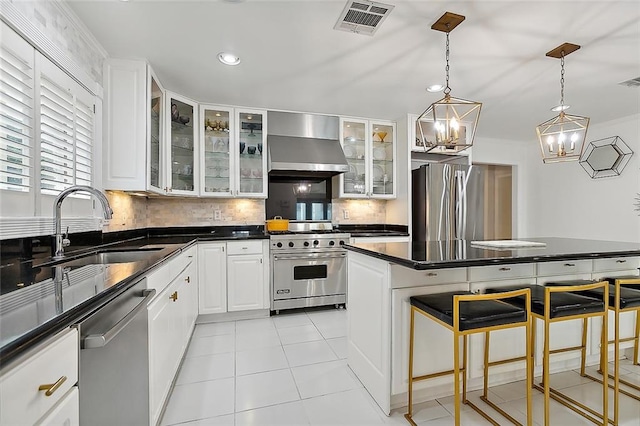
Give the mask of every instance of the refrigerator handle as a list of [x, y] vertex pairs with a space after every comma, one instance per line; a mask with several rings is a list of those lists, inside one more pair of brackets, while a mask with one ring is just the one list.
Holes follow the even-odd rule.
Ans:
[[466, 189], [468, 178], [470, 174], [462, 170], [458, 170], [455, 175], [456, 189], [456, 223], [455, 230], [456, 234], [455, 239], [464, 239], [466, 235], [467, 202]]
[[[448, 240], [450, 237], [449, 233], [442, 239], [443, 222], [445, 226], [445, 229], [449, 229], [451, 223], [449, 203], [450, 205], [450, 184], [451, 168], [449, 164], [444, 164], [442, 171], [443, 188], [441, 196], [439, 216], [438, 225], [437, 240]], [[443, 219], [443, 213], [445, 217]]]

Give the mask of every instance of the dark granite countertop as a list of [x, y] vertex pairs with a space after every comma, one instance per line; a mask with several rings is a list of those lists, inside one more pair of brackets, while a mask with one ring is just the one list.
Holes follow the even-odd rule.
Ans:
[[478, 247], [470, 241], [461, 240], [449, 241], [407, 242], [385, 243], [362, 243], [345, 245], [346, 249], [419, 270], [428, 269], [437, 269], [461, 267], [538, 262], [616, 257], [640, 256], [640, 243], [589, 240], [560, 238], [551, 237], [549, 238], [526, 238], [525, 241], [544, 243], [545, 247], [538, 247], [499, 249], [491, 249]]
[[389, 236], [394, 237], [404, 237], [409, 236], [408, 227], [404, 225], [382, 224], [358, 224], [356, 225], [338, 225], [335, 229], [349, 233], [353, 237], [385, 237]]
[[[93, 246], [85, 242], [81, 249], [67, 252], [64, 260], [53, 262], [50, 256], [36, 255], [30, 259], [16, 256], [8, 259], [6, 255], [0, 268], [0, 281], [1, 285], [0, 302], [0, 368], [32, 346], [83, 318], [111, 301], [151, 270], [198, 241], [209, 241], [263, 239], [270, 238], [260, 229], [252, 230], [223, 228], [210, 230], [190, 229], [166, 229], [162, 232], [146, 232], [146, 236], [140, 236]], [[151, 249], [148, 257], [139, 261], [124, 263], [108, 263], [99, 265], [83, 261], [84, 256], [97, 251], [116, 251], [141, 248]], [[53, 279], [57, 268], [59, 274], [62, 269], [55, 266], [65, 263], [63, 274], [63, 291], [72, 289], [75, 284], [86, 283], [88, 277], [92, 285], [82, 286], [83, 291], [74, 293], [74, 297], [66, 297], [56, 305]], [[26, 306], [38, 307], [32, 313]], [[119, 236], [131, 236], [130, 232]]]

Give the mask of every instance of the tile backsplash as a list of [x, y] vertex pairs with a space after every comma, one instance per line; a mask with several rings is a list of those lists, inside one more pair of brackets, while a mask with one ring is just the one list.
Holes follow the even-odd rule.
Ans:
[[[113, 217], [109, 223], [104, 229], [105, 232], [111, 232], [152, 227], [209, 226], [238, 225], [259, 225], [264, 224], [265, 216], [265, 201], [261, 199], [230, 199], [150, 197], [143, 197], [117, 191], [105, 191], [114, 212]], [[386, 223], [386, 202], [382, 200], [351, 200], [333, 199], [332, 204], [332, 215], [334, 224], [381, 224]], [[216, 211], [220, 211], [220, 220], [214, 220]], [[348, 219], [345, 218], [344, 211], [348, 211]]]

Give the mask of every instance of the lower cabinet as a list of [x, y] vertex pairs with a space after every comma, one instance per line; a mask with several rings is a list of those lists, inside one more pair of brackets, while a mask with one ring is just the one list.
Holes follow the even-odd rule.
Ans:
[[67, 329], [43, 343], [33, 348], [14, 364], [3, 366], [0, 376], [0, 425], [60, 424], [79, 425], [78, 377], [78, 367], [79, 342], [77, 329]]
[[[148, 307], [149, 359], [149, 407], [151, 424], [157, 423], [190, 338], [197, 314], [197, 264], [195, 260], [195, 246], [192, 252], [181, 254], [188, 257], [187, 264], [153, 300]], [[175, 272], [175, 265], [184, 266], [184, 259], [179, 257], [164, 265], [158, 272], [162, 275], [171, 271]]]
[[228, 304], [228, 312], [258, 309], [265, 309], [264, 290], [265, 284], [263, 275], [264, 267], [264, 262], [262, 254], [238, 255], [228, 256], [227, 263], [228, 283], [227, 281]]
[[198, 283], [199, 289], [198, 302], [199, 314], [212, 314], [265, 309], [269, 309], [268, 267], [265, 259], [268, 255], [268, 245], [263, 242], [269, 240], [246, 240], [242, 241], [214, 242], [198, 243]]

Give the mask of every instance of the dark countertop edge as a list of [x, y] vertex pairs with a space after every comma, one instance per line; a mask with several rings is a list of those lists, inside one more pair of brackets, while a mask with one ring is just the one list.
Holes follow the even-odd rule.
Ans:
[[[188, 237], [193, 236], [192, 240], [185, 243], [175, 250], [158, 260], [150, 266], [140, 270], [100, 293], [30, 331], [10, 342], [0, 349], [0, 369], [9, 364], [23, 353], [57, 333], [70, 326], [104, 306], [130, 287], [140, 278], [199, 241], [241, 240], [256, 239], [266, 239], [270, 237], [264, 234], [244, 236], [238, 236], [180, 235], [172, 234], [165, 237]], [[107, 244], [95, 247], [89, 252], [121, 243], [143, 239], [145, 237], [137, 237], [126, 240]]]
[[374, 232], [363, 230], [361, 231], [348, 231], [352, 237], [356, 238], [360, 238], [391, 237], [407, 237], [411, 235], [408, 232], [386, 231], [381, 232], [379, 231]]
[[397, 257], [355, 246], [347, 244], [343, 246], [348, 250], [356, 252], [397, 264], [417, 270], [442, 269], [465, 267], [498, 265], [503, 264], [512, 264], [555, 261], [621, 257], [640, 256], [640, 250], [632, 251], [602, 252], [598, 252], [586, 254], [582, 253], [575, 253], [558, 255], [538, 256], [530, 256], [514, 258], [500, 258], [468, 260], [453, 260], [438, 262], [415, 261]]

